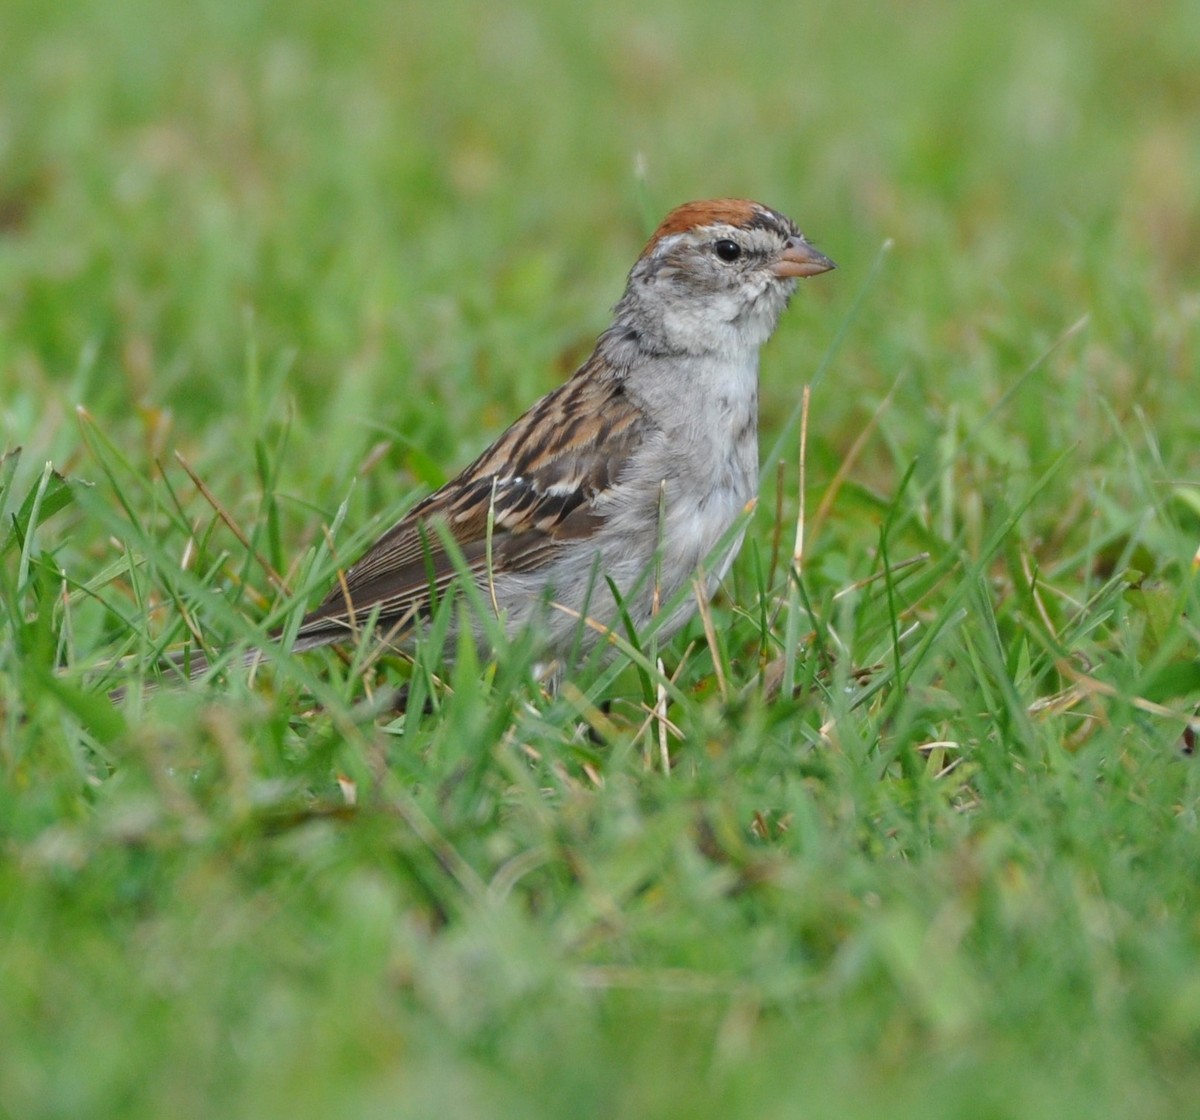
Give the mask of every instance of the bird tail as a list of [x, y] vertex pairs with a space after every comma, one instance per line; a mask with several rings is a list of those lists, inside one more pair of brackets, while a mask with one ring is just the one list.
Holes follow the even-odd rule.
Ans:
[[[186, 684], [201, 678], [210, 670], [212, 662], [208, 655], [197, 649], [189, 649], [169, 654], [158, 662], [157, 666], [161, 680], [147, 680], [140, 687], [123, 685], [109, 691], [109, 699], [115, 703], [123, 701], [134, 687], [145, 693], [151, 693], [161, 686], [169, 687]], [[267, 656], [265, 650], [256, 648], [246, 651], [239, 662], [243, 668], [252, 669]]]

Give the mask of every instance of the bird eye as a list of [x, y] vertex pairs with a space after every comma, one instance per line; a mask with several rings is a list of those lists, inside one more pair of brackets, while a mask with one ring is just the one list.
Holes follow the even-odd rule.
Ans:
[[737, 260], [742, 254], [742, 248], [735, 241], [727, 239], [719, 239], [714, 244], [714, 250], [719, 259], [727, 263]]

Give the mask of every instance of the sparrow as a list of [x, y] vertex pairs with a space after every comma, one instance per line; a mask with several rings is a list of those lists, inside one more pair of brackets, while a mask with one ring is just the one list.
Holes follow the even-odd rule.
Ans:
[[[703, 568], [705, 593], [711, 598], [741, 546], [741, 533], [713, 555], [758, 489], [758, 358], [800, 280], [835, 268], [783, 213], [751, 200], [724, 198], [690, 202], [671, 211], [653, 233], [633, 266], [609, 327], [600, 335], [591, 354], [571, 377], [538, 401], [465, 469], [414, 506], [338, 578], [324, 599], [303, 618], [290, 646], [294, 653], [352, 639], [365, 628], [389, 643], [402, 642], [461, 574], [468, 574], [510, 634], [532, 625], [548, 661], [588, 650], [610, 630], [623, 632], [629, 621], [640, 631]], [[683, 626], [696, 609], [695, 596], [685, 595], [655, 627], [663, 641]], [[202, 655], [188, 657], [188, 674], [197, 677], [208, 667]]]

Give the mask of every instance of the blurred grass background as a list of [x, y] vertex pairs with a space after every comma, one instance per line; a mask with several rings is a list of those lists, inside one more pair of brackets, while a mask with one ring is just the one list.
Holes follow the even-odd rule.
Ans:
[[[393, 4], [5, 2], [0, 35], [0, 400], [5, 522], [0, 680], [0, 1116], [85, 1116], [1161, 1116], [1187, 1114], [1200, 1087], [1200, 911], [1195, 872], [1198, 777], [1177, 748], [1197, 700], [1195, 552], [1199, 539], [1200, 8], [1188, 3], [829, 3]], [[658, 767], [654, 681], [592, 674], [555, 699], [538, 694], [522, 647], [483, 667], [463, 658], [428, 713], [387, 721], [362, 710], [363, 681], [330, 656], [269, 684], [160, 693], [106, 715], [104, 661], [183, 639], [186, 614], [218, 644], [289, 608], [174, 459], [179, 451], [269, 561], [299, 589], [324, 584], [324, 527], [344, 560], [423, 488], [438, 484], [585, 355], [650, 227], [673, 204], [722, 193], [756, 197], [791, 214], [840, 268], [803, 288], [764, 358], [763, 398], [764, 494], [710, 651], [698, 625], [669, 649], [672, 775]], [[790, 548], [798, 506], [796, 404], [814, 383], [806, 462], [810, 524], [801, 580], [770, 563]], [[60, 493], [43, 472], [48, 461], [73, 483]], [[317, 678], [321, 709], [297, 701]]]

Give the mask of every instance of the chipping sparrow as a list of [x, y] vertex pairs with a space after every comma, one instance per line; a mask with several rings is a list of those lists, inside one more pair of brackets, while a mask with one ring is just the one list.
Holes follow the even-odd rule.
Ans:
[[[834, 263], [811, 246], [789, 218], [748, 199], [690, 202], [672, 211], [653, 234], [631, 271], [611, 324], [577, 373], [539, 401], [460, 474], [419, 503], [377, 541], [302, 621], [291, 648], [297, 652], [351, 638], [373, 616], [376, 635], [400, 639], [465, 564], [510, 632], [532, 624], [550, 658], [593, 644], [607, 627], [624, 628], [611, 588], [618, 590], [621, 607], [639, 630], [707, 562], [707, 591], [711, 596], [740, 546], [740, 537], [719, 556], [710, 556], [757, 490], [757, 387], [759, 352], [775, 327], [799, 279], [828, 271]], [[657, 629], [664, 638], [679, 629], [696, 609], [689, 595]], [[188, 661], [192, 676], [206, 669], [203, 657]], [[460, 560], [447, 554], [446, 535], [454, 539]]]

